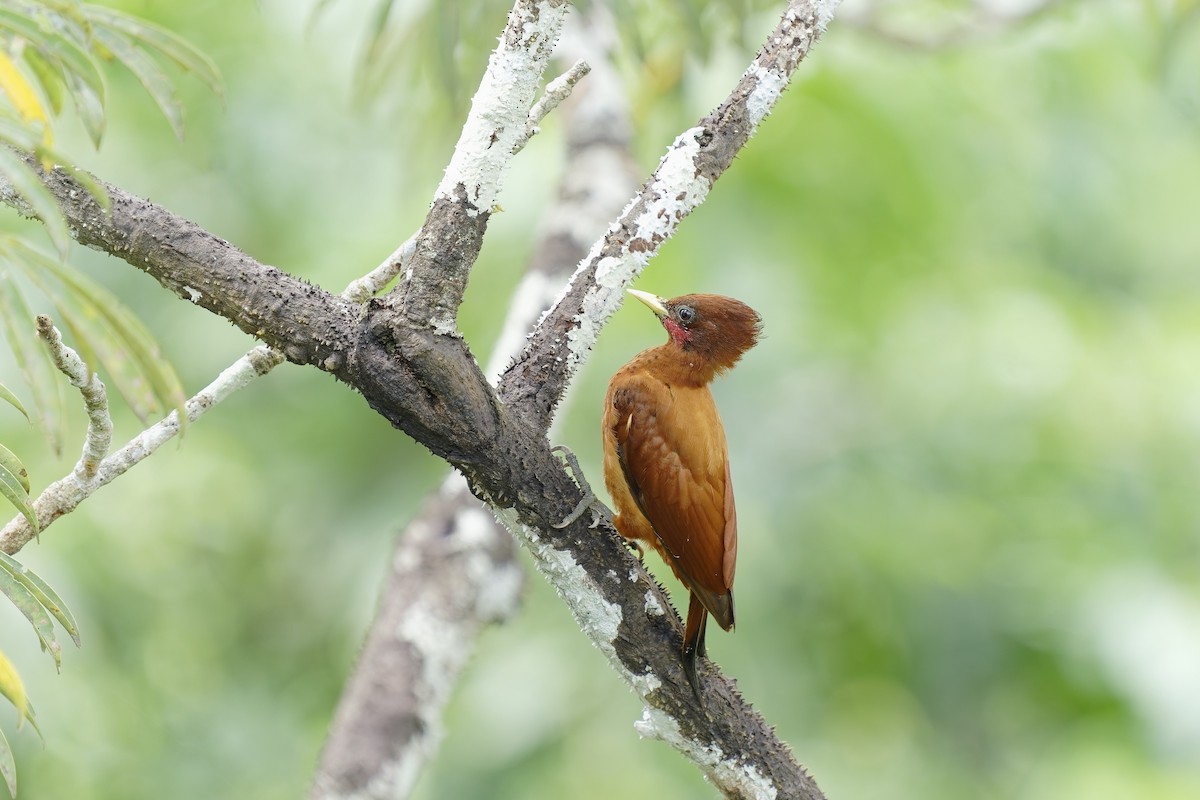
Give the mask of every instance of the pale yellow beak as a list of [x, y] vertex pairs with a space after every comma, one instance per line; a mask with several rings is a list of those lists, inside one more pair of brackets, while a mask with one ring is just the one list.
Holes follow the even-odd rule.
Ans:
[[637, 290], [629, 289], [628, 293], [632, 295], [650, 308], [657, 317], [662, 318], [666, 317], [669, 313], [664, 300], [650, 293]]

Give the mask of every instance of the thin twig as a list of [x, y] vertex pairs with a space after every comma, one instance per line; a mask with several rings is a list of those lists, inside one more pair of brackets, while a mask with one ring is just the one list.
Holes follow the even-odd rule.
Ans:
[[380, 292], [398, 275], [406, 270], [415, 252], [417, 234], [414, 233], [377, 267], [366, 275], [350, 283], [342, 293], [343, 297], [355, 303], [364, 303]]
[[977, 2], [966, 16], [954, 19], [939, 29], [926, 22], [909, 28], [887, 21], [885, 11], [880, 5], [867, 5], [839, 17], [839, 24], [843, 24], [897, 47], [915, 50], [940, 50], [964, 47], [989, 37], [998, 36], [1032, 22], [1066, 4], [1067, 0], [1042, 0], [1027, 7], [1009, 10], [998, 8], [994, 2]]
[[[95, 475], [100, 463], [105, 457], [111, 445], [113, 428], [105, 386], [96, 373], [89, 373], [88, 367], [78, 353], [63, 342], [61, 335], [48, 315], [39, 315], [36, 319], [37, 334], [46, 344], [55, 365], [81, 393], [89, 422], [81, 457], [75, 468], [75, 472], [83, 481], [90, 481]], [[38, 510], [43, 530], [48, 522]]]
[[549, 83], [543, 95], [531, 108], [524, 133], [513, 145], [512, 154], [519, 152], [528, 142], [535, 135], [540, 131], [539, 124], [551, 111], [559, 106], [571, 93], [576, 84], [592, 69], [585, 60], [577, 60], [570, 69]]
[[[89, 406], [89, 426], [83, 457], [73, 472], [49, 484], [34, 502], [34, 508], [42, 531], [59, 518], [69, 513], [94, 492], [119, 477], [177, 435], [179, 431], [177, 412], [172, 412], [157, 423], [145, 429], [114, 453], [107, 455], [111, 443], [112, 427], [105, 400], [106, 430], [98, 429]], [[185, 403], [188, 421], [194, 422], [236, 392], [248, 386], [256, 379], [268, 373], [285, 360], [283, 354], [267, 345], [257, 345], [235, 361]], [[340, 296], [355, 302], [364, 302], [382, 289], [405, 268], [412, 255], [416, 238], [415, 233], [370, 273], [351, 282]], [[11, 555], [17, 552], [34, 537], [34, 531], [23, 516], [17, 515], [0, 530], [0, 550]], [[97, 376], [92, 376], [102, 393], [105, 389]], [[76, 353], [60, 341], [59, 345], [71, 354]], [[42, 317], [38, 317], [38, 327], [42, 335]], [[80, 386], [69, 372], [73, 385]]]

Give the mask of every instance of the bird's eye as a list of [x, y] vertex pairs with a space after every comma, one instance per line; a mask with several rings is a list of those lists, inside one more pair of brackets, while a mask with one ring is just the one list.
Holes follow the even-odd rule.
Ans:
[[695, 310], [692, 307], [684, 305], [677, 308], [676, 315], [680, 323], [686, 326], [690, 324], [695, 320], [696, 314]]

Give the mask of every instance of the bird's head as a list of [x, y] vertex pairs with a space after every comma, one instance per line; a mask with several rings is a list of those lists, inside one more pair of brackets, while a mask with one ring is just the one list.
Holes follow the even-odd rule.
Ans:
[[635, 290], [628, 291], [649, 307], [659, 318], [669, 335], [671, 342], [686, 353], [696, 356], [715, 373], [721, 373], [732, 367], [745, 352], [755, 345], [761, 332], [761, 319], [758, 313], [740, 301], [724, 296], [709, 294], [692, 294], [664, 300], [652, 294]]

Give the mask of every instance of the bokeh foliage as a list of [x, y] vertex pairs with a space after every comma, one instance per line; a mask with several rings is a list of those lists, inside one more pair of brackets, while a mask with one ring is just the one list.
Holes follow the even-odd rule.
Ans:
[[[1195, 798], [1199, 792], [1200, 515], [1194, 486], [1200, 443], [1198, 209], [1200, 205], [1200, 31], [1183, 23], [1189, 5], [1100, 3], [1064, 7], [1030, 25], [948, 50], [912, 50], [835, 22], [774, 115], [638, 285], [664, 295], [700, 290], [735, 294], [764, 313], [768, 337], [716, 390], [729, 432], [741, 523], [737, 633], [710, 637], [709, 650], [794, 747], [831, 797]], [[393, 535], [443, 468], [322, 375], [284, 367], [210, 417], [181, 445], [107, 489], [22, 553], [74, 607], [88, 643], [58, 676], [32, 667], [36, 644], [11, 652], [35, 697], [48, 747], [25, 735], [14, 740], [28, 797], [295, 797], [304, 791], [331, 712], [369, 615]], [[437, 104], [436, 78], [399, 73], [382, 109], [346, 98], [360, 63], [365, 3], [332, 2], [314, 26], [288, 3], [148, 4], [125, 4], [194, 40], [228, 76], [227, 110], [184, 83], [190, 138], [178, 145], [131, 78], [112, 77], [109, 143], [86, 163], [99, 174], [191, 217], [264, 260], [334, 289], [377, 263], [419, 224], [457, 131], [389, 108]], [[525, 609], [509, 626], [489, 632], [448, 715], [443, 751], [418, 788], [418, 797], [699, 797], [711, 792], [681, 758], [631, 731], [640, 709], [582, 638], [550, 591], [533, 579]], [[554, 117], [514, 165], [461, 318], [467, 338], [485, 358], [559, 164]], [[139, 311], [194, 389], [246, 348], [244, 337], [117, 262], [89, 254], [82, 267]], [[637, 107], [641, 164], [648, 170], [671, 136], [712, 107], [750, 53], [714, 43], [709, 61], [688, 63]], [[556, 431], [600, 486], [599, 403], [609, 374], [663, 333], [642, 309], [627, 308], [606, 331]], [[46, 476], [70, 467], [46, 454], [30, 467]], [[769, 17], [748, 16], [749, 42], [771, 26]], [[14, 429], [22, 454], [39, 452], [33, 435]], [[638, 76], [633, 48], [623, 54], [631, 81]], [[140, 425], [128, 414], [117, 423], [128, 436]]]
[[[0, 304], [5, 342], [35, 401], [35, 416], [53, 450], [60, 450], [63, 394], [57, 373], [33, 332], [29, 287], [51, 304], [92, 370], [103, 367], [142, 421], [171, 404], [182, 413], [184, 397], [179, 379], [141, 323], [116, 297], [65, 262], [71, 240], [68, 224], [36, 172], [53, 168], [75, 169], [72, 161], [55, 147], [55, 128], [69, 98], [93, 145], [99, 146], [106, 123], [106, 62], [119, 62], [137, 78], [180, 137], [183, 132], [182, 110], [172, 82], [155, 57], [172, 61], [219, 93], [220, 79], [213, 62], [173, 32], [119, 11], [73, 0], [44, 2], [0, 1], [0, 173], [7, 191], [20, 198], [23, 214], [39, 219], [57, 252], [49, 254], [23, 236], [0, 235]], [[41, 647], [60, 665], [60, 646], [54, 633], [56, 620], [79, 645], [79, 634], [71, 612], [45, 580], [10, 557], [0, 553], [0, 592], [30, 623]], [[24, 516], [36, 535], [39, 529], [28, 470], [16, 454], [0, 442], [0, 495]], [[0, 693], [16, 707], [18, 727], [26, 720], [35, 725], [33, 711], [18, 671], [0, 649]], [[16, 795], [16, 768], [7, 739], [0, 732], [0, 775], [9, 793]], [[93, 196], [102, 211], [109, 209], [108, 192], [85, 171], [74, 170], [80, 185]], [[29, 417], [14, 392], [0, 384], [3, 399]]]

